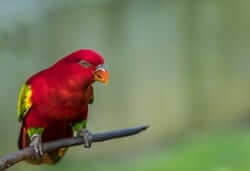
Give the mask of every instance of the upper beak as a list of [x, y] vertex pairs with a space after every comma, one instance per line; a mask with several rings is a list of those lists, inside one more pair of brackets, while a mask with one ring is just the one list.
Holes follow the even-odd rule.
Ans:
[[105, 84], [106, 85], [108, 84], [109, 80], [109, 73], [106, 68], [104, 64], [102, 64], [98, 66], [97, 67], [94, 74], [94, 80]]

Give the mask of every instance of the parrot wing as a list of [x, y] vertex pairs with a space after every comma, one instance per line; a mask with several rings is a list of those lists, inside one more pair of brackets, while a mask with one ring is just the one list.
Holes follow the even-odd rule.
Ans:
[[88, 104], [93, 104], [94, 100], [94, 96], [93, 87], [92, 85], [88, 87], [87, 92], [88, 100]]
[[24, 84], [21, 89], [19, 93], [17, 108], [17, 116], [19, 121], [23, 121], [22, 120], [28, 112], [30, 109], [32, 105], [32, 103], [31, 99], [32, 93], [31, 86], [27, 84]]

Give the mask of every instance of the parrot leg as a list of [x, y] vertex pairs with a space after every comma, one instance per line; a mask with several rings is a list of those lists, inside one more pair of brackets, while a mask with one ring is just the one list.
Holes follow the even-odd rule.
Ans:
[[35, 158], [38, 160], [40, 160], [43, 154], [43, 150], [41, 136], [37, 134], [35, 134], [31, 137], [31, 141], [30, 146], [31, 146], [34, 148], [36, 155], [35, 153]]
[[85, 129], [81, 129], [77, 134], [78, 137], [83, 137], [84, 141], [84, 147], [86, 148], [90, 148], [91, 147], [93, 135], [89, 130]]

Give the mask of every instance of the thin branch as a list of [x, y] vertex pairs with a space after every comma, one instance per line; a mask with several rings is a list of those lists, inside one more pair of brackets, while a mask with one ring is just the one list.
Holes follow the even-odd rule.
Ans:
[[[89, 138], [93, 143], [100, 142], [117, 138], [120, 138], [134, 135], [139, 133], [145, 130], [149, 127], [147, 126], [139, 126], [141, 127], [132, 128], [117, 130], [106, 132], [93, 134], [92, 138], [91, 135]], [[26, 147], [26, 148], [10, 154], [4, 157], [0, 158], [0, 171], [2, 171], [10, 167], [19, 162], [27, 159], [35, 155], [35, 153], [34, 148], [30, 147]], [[84, 138], [78, 137], [74, 137], [70, 138], [62, 139], [46, 143], [43, 144], [43, 148], [44, 152], [50, 152], [59, 148], [65, 147], [69, 147], [84, 144]]]

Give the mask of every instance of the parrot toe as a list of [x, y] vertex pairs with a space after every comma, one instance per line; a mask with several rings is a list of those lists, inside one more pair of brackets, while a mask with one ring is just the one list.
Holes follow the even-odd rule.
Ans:
[[40, 160], [43, 155], [43, 149], [42, 145], [41, 136], [39, 135], [33, 135], [31, 139], [30, 147], [31, 146], [34, 148], [35, 152], [35, 158], [38, 160]]
[[86, 129], [82, 129], [82, 130], [78, 132], [77, 136], [79, 136], [83, 138], [84, 140], [84, 147], [86, 148], [90, 148], [92, 144], [92, 141], [93, 135], [90, 131]]

